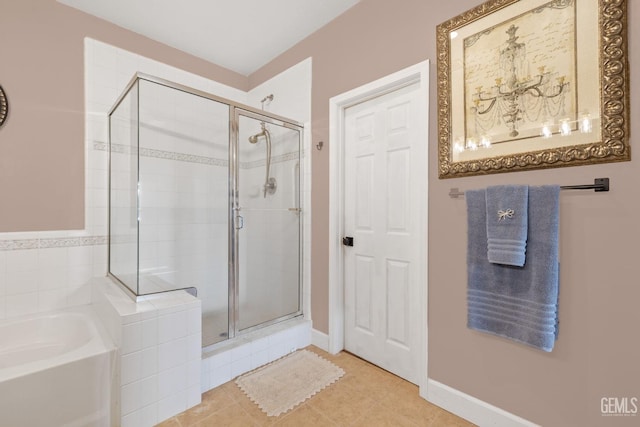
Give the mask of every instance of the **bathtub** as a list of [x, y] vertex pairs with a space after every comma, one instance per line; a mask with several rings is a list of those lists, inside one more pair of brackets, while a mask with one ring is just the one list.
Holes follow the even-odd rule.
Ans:
[[110, 426], [112, 422], [111, 385], [114, 379], [113, 366], [115, 359], [115, 348], [89, 306], [85, 306], [61, 311], [37, 314], [0, 322], [0, 426], [24, 427], [55, 426]]

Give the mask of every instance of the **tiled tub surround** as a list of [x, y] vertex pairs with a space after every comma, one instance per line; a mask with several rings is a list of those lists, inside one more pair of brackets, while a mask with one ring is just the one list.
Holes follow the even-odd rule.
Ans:
[[94, 306], [120, 352], [118, 374], [119, 391], [113, 396], [115, 412], [121, 416], [122, 426], [151, 426], [200, 403], [201, 393], [216, 387], [242, 374], [279, 358], [293, 351], [311, 345], [311, 321], [300, 318], [270, 326], [216, 345], [203, 354], [201, 346], [201, 306], [200, 301], [184, 291], [176, 291], [140, 297], [137, 304], [108, 278], [94, 279]]
[[9, 318], [88, 304], [91, 300], [89, 281], [96, 275], [104, 275], [106, 270], [106, 242], [108, 238], [104, 235], [92, 236], [82, 231], [72, 232], [4, 233], [0, 234], [0, 319]]
[[93, 290], [94, 305], [105, 326], [119, 350], [119, 363], [117, 367], [119, 391], [113, 395], [116, 417], [120, 417], [122, 427], [131, 427], [151, 426], [200, 403], [201, 395], [201, 302], [182, 290], [140, 297], [136, 303], [108, 278], [94, 279]]
[[46, 427], [54, 425], [90, 425], [98, 427], [107, 427], [118, 424], [112, 417], [112, 389], [115, 385], [115, 374], [113, 367], [116, 356], [116, 348], [90, 305], [86, 305], [64, 310], [31, 315], [0, 321], [0, 421], [0, 425], [18, 427]]

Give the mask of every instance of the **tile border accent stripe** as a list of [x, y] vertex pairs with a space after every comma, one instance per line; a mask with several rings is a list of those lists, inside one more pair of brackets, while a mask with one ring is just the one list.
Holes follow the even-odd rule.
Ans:
[[170, 160], [204, 164], [216, 166], [228, 167], [228, 160], [182, 153], [146, 148], [140, 148], [140, 155], [144, 157], [150, 157]]
[[[140, 150], [140, 156], [170, 160], [224, 167], [228, 167], [229, 163], [227, 159], [223, 159], [162, 150], [141, 147]], [[301, 157], [298, 152], [291, 152], [272, 157], [272, 163], [279, 163], [293, 160], [297, 160]], [[137, 151], [136, 147], [122, 144], [113, 144], [113, 151], [118, 153], [127, 154], [135, 154]], [[264, 166], [266, 162], [265, 159], [248, 162], [240, 162], [240, 169], [249, 169]], [[93, 149], [99, 151], [109, 151], [107, 142], [93, 141]], [[302, 158], [305, 155], [303, 151]]]
[[[182, 153], [141, 147], [140, 150], [140, 156], [147, 157], [186, 162], [226, 167], [228, 166], [228, 160]], [[127, 154], [133, 154], [137, 153], [136, 147], [122, 144], [113, 144], [113, 151], [118, 153]], [[94, 141], [93, 146], [94, 150], [101, 151], [109, 151], [108, 143], [104, 142]]]
[[[298, 160], [300, 157], [298, 152], [291, 152], [276, 156], [273, 156], [271, 162], [274, 163], [280, 163], [293, 160]], [[240, 169], [250, 169], [266, 165], [266, 159], [260, 159], [260, 160], [248, 162], [240, 162]]]
[[22, 250], [33, 249], [58, 248], [69, 247], [85, 246], [106, 245], [108, 241], [108, 236], [84, 236], [82, 237], [66, 237], [58, 238], [24, 239], [0, 240], [0, 251]]

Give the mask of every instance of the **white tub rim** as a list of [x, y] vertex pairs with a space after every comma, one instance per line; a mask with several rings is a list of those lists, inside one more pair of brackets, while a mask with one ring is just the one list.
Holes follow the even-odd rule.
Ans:
[[4, 327], [35, 319], [59, 316], [72, 317], [78, 321], [84, 319], [91, 338], [80, 346], [72, 348], [65, 352], [49, 358], [36, 360], [14, 366], [0, 367], [0, 382], [8, 381], [15, 378], [38, 372], [107, 352], [114, 351], [116, 347], [102, 325], [91, 304], [58, 310], [36, 313], [0, 320], [0, 327]]

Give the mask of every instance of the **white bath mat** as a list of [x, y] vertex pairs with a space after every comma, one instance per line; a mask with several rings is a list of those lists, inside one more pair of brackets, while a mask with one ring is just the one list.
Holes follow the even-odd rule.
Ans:
[[339, 379], [344, 373], [343, 369], [310, 351], [302, 350], [291, 354], [237, 378], [235, 382], [251, 400], [257, 404], [268, 416], [276, 416], [288, 411]]

